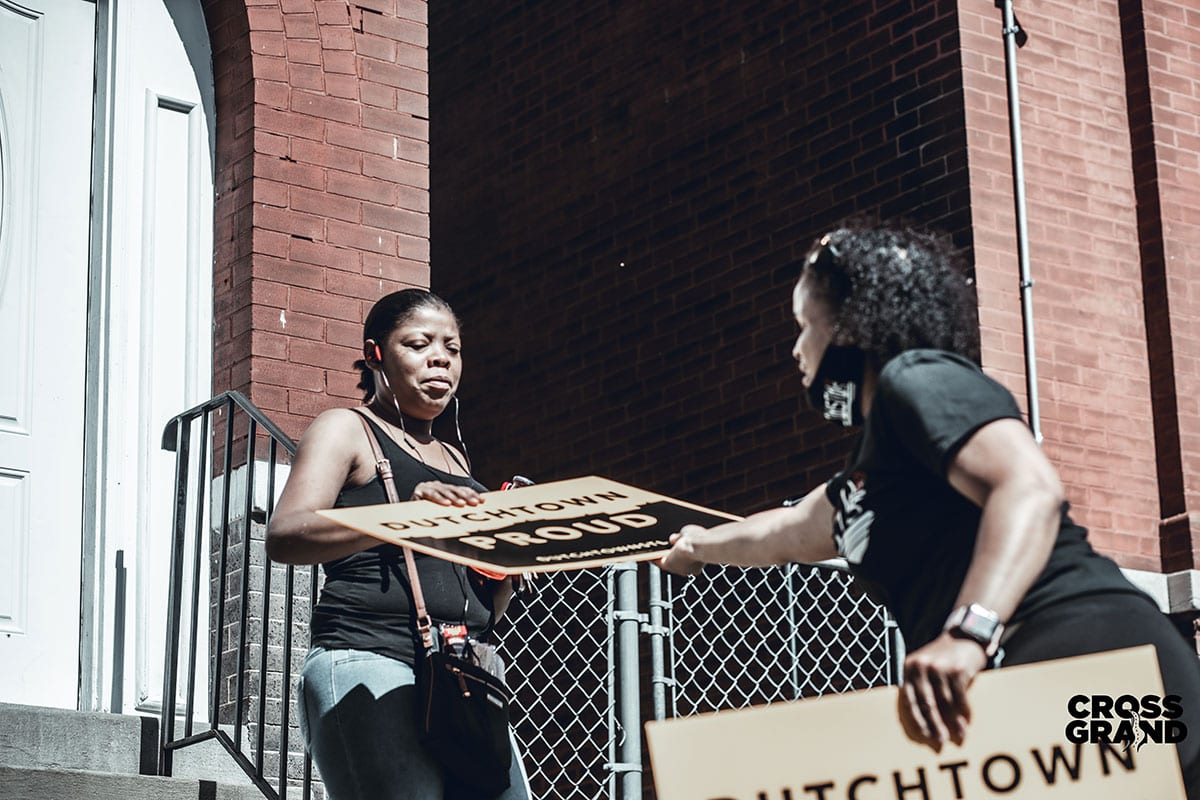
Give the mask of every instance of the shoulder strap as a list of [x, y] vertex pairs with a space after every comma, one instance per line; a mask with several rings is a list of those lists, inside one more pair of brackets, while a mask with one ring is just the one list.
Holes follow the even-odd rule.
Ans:
[[[402, 545], [414, 601], [416, 605], [416, 614], [417, 626], [424, 646], [427, 650], [433, 648], [433, 641], [431, 629], [431, 620], [427, 612], [420, 581], [412, 550]], [[395, 485], [393, 472], [389, 461], [383, 453], [376, 436], [368, 423], [368, 412], [363, 408], [353, 408], [359, 417], [371, 446], [376, 463], [376, 470], [384, 486], [389, 502], [400, 502]]]
[[[467, 477], [472, 477], [469, 465], [460, 458], [455, 448], [451, 448], [443, 442], [442, 445], [445, 451], [449, 456], [464, 472]], [[459, 444], [461, 447], [461, 442]]]

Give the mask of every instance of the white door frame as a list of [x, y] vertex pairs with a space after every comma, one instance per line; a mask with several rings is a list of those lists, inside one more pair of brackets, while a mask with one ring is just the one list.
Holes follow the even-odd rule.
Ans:
[[[138, 615], [139, 604], [146, 603], [147, 572], [138, 560], [147, 535], [157, 538], [159, 531], [144, 531], [145, 475], [131, 473], [126, 439], [132, 433], [121, 398], [128, 398], [129, 369], [137, 362], [126, 348], [139, 347], [144, 358], [156, 341], [148, 326], [145, 285], [140, 300], [130, 292], [133, 274], [153, 275], [154, 225], [141, 227], [140, 268], [129, 262], [129, 216], [148, 209], [130, 207], [128, 192], [122, 193], [115, 163], [123, 148], [128, 149], [131, 124], [144, 133], [146, 143], [155, 141], [155, 112], [162, 109], [187, 116], [192, 151], [188, 154], [191, 187], [204, 185], [196, 166], [206, 163], [210, 173], [205, 177], [211, 187], [215, 131], [211, 65], [206, 26], [199, 0], [159, 0], [183, 36], [188, 59], [201, 77], [198, 102], [183, 102], [149, 92], [143, 97], [130, 97], [129, 44], [117, 38], [138, 36], [120, 27], [131, 27], [134, 4], [148, 0], [97, 0], [97, 16], [92, 176], [93, 198], [89, 260], [84, 465], [85, 479], [81, 590], [79, 709], [109, 711], [115, 687], [122, 686], [126, 710], [155, 711], [160, 687], [151, 687], [149, 702], [139, 706], [127, 677], [138, 670], [139, 694], [146, 694], [144, 664], [146, 635]], [[211, 385], [211, 213], [214, 197], [191, 192], [187, 201], [207, 222], [202, 236], [187, 237], [188, 296], [207, 299], [208, 308], [188, 305], [186, 325], [190, 347], [181, 347], [186, 395], [198, 402], [208, 398]], [[115, 640], [115, 548], [123, 547], [130, 577], [125, 594], [125, 647], [118, 652]], [[136, 458], [142, 464], [158, 453], [160, 430], [140, 430]], [[149, 183], [139, 187], [143, 203], [153, 203], [153, 171], [147, 172]], [[140, 344], [129, 340], [131, 319], [140, 327]], [[201, 157], [193, 145], [207, 141], [208, 152]]]
[[107, 404], [110, 289], [111, 238], [113, 107], [115, 64], [115, 9], [113, 0], [97, 0], [92, 159], [92, 210], [89, 252], [89, 295], [85, 387], [84, 463], [84, 512], [82, 542], [79, 710], [102, 711], [109, 688], [102, 685], [106, 660], [103, 612], [108, 584], [104, 531], [107, 466], [105, 447], [109, 409]]

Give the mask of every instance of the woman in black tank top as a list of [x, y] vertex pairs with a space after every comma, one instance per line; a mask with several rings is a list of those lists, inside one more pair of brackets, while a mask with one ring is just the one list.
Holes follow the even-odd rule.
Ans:
[[[387, 498], [361, 418], [351, 409], [332, 409], [319, 415], [302, 437], [267, 533], [267, 553], [275, 562], [322, 565], [325, 581], [312, 616], [312, 646], [297, 688], [298, 718], [330, 800], [378, 799], [443, 800], [476, 798], [428, 756], [417, 738], [413, 701], [414, 665], [420, 651], [403, 549], [330, 522], [315, 513], [318, 509], [386, 503]], [[472, 478], [461, 436], [455, 448], [433, 436], [432, 421], [452, 404], [461, 375], [461, 344], [457, 319], [446, 301], [424, 290], [407, 289], [384, 297], [374, 305], [364, 325], [363, 359], [354, 364], [361, 371], [369, 428], [392, 465], [399, 497], [461, 507], [480, 505], [486, 488]], [[472, 637], [485, 641], [512, 594], [511, 579], [497, 580], [443, 560], [416, 554], [417, 568], [429, 613], [435, 623], [465, 625]], [[515, 748], [509, 787], [496, 800], [528, 800], [527, 783]]]

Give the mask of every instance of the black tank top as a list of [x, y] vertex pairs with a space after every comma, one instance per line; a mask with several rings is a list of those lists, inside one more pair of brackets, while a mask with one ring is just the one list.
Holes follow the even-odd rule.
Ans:
[[[322, 565], [325, 581], [312, 615], [311, 644], [328, 649], [352, 649], [368, 651], [395, 658], [412, 665], [421, 650], [403, 550], [394, 544], [381, 545]], [[415, 560], [428, 611], [435, 623], [466, 623], [469, 631], [481, 639], [490, 633], [494, 582], [463, 566], [415, 552]], [[417, 483], [432, 480], [469, 486], [483, 493], [485, 487], [470, 477], [454, 475], [426, 465], [401, 448], [372, 421], [367, 420], [392, 466], [398, 498], [409, 499]], [[376, 475], [367, 485], [343, 488], [334, 507], [349, 507], [388, 503], [382, 480]]]

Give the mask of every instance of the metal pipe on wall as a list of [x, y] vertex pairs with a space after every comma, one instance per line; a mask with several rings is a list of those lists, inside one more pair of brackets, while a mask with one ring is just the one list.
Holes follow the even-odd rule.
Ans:
[[1024, 35], [1016, 20], [1012, 0], [997, 0], [997, 5], [1002, 8], [1007, 93], [1019, 270], [1027, 399], [1029, 424], [1039, 446], [1043, 439], [1040, 426], [1040, 415], [1032, 300], [1033, 281], [1030, 270], [1024, 168], [1017, 71], [1017, 49]]

